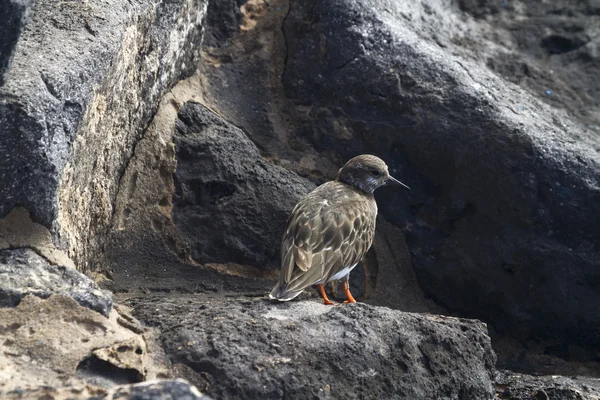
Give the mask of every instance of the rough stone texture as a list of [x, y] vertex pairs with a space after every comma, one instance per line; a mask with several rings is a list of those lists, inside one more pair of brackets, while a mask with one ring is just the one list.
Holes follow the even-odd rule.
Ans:
[[3, 399], [8, 400], [31, 399], [58, 400], [73, 400], [77, 399], [86, 400], [212, 400], [207, 396], [202, 394], [193, 386], [184, 380], [180, 379], [173, 380], [154, 380], [136, 384], [116, 386], [109, 390], [88, 386], [80, 386], [60, 388], [45, 387], [31, 390], [24, 390], [20, 389], [5, 393]]
[[20, 204], [30, 212], [34, 220], [53, 230], [56, 239], [81, 268], [87, 267], [102, 246], [112, 218], [114, 199], [119, 189], [119, 180], [136, 143], [165, 91], [184, 75], [193, 71], [198, 52], [193, 50], [201, 40], [202, 23], [207, 4], [206, 0], [188, 0], [180, 2], [153, 0], [90, 2], [57, 2], [44, 0], [35, 2], [5, 1], [0, 4], [2, 15], [6, 15], [10, 32], [0, 51], [3, 80], [0, 90], [0, 179], [0, 217]]
[[59, 389], [63, 387], [82, 387], [82, 382], [87, 382], [94, 386], [112, 386], [116, 384], [140, 382], [146, 373], [143, 359], [146, 357], [146, 347], [142, 337], [121, 325], [120, 318], [114, 311], [108, 319], [93, 311], [81, 306], [72, 299], [61, 295], [56, 295], [43, 300], [35, 296], [26, 296], [16, 308], [0, 308], [0, 399], [8, 392], [17, 391], [36, 390], [43, 386]]
[[105, 316], [109, 316], [112, 306], [112, 296], [109, 292], [101, 290], [92, 280], [85, 275], [70, 267], [49, 265], [46, 260], [31, 249], [0, 250], [0, 307], [17, 307], [25, 296], [32, 295], [43, 298], [47, 298], [55, 294], [65, 295], [73, 299], [82, 306], [95, 311]]
[[216, 398], [240, 399], [257, 398], [321, 398], [492, 399], [494, 395], [493, 379], [495, 358], [484, 324], [475, 321], [429, 315], [412, 314], [360, 304], [345, 306], [325, 306], [313, 301], [301, 301], [273, 304], [263, 298], [242, 298], [179, 296], [153, 296], [129, 299], [142, 321], [158, 327], [162, 333], [160, 338], [176, 369], [202, 391]]
[[114, 388], [105, 396], [100, 398], [103, 400], [193, 400], [212, 400], [207, 396], [202, 394], [198, 389], [181, 379], [175, 380], [164, 380], [150, 381], [134, 385], [125, 386]]
[[54, 400], [76, 400], [80, 399], [91, 400], [96, 400], [106, 394], [106, 390], [101, 388], [87, 385], [83, 385], [81, 386], [72, 386], [59, 388], [46, 386], [34, 389], [24, 389], [18, 388], [9, 392], [0, 392], [5, 400], [31, 400], [35, 399]]
[[480, 31], [482, 38], [502, 44], [481, 55], [488, 68], [509, 81], [519, 85], [552, 106], [566, 109], [572, 115], [586, 123], [591, 130], [600, 133], [600, 120], [597, 113], [600, 108], [600, 82], [596, 78], [600, 72], [600, 4], [596, 1], [579, 1], [575, 2], [562, 0], [542, 3], [534, 0], [498, 2], [494, 0], [462, 0], [458, 2], [459, 8], [471, 15], [486, 28]]
[[419, 2], [376, 0], [351, 0], [335, 2], [294, 1], [284, 24], [288, 53], [283, 77], [286, 95], [298, 105], [297, 135], [311, 143], [318, 151], [336, 151], [346, 159], [362, 151], [377, 154], [390, 163], [392, 172], [412, 187], [408, 200], [389, 190], [378, 194], [381, 212], [388, 220], [404, 229], [414, 268], [423, 290], [448, 310], [488, 321], [500, 332], [524, 340], [532, 338], [553, 338], [561, 342], [593, 347], [600, 344], [600, 321], [596, 317], [600, 304], [600, 249], [598, 239], [600, 219], [589, 217], [600, 213], [600, 143], [599, 136], [569, 117], [565, 111], [555, 109], [494, 74], [476, 58], [479, 51], [503, 44], [480, 39], [481, 45], [460, 45], [486, 28], [448, 2]]
[[505, 400], [596, 400], [600, 399], [600, 379], [596, 378], [582, 377], [577, 377], [571, 378], [559, 376], [534, 376], [519, 374], [508, 371], [499, 371], [496, 377], [496, 384], [497, 398]]
[[315, 187], [311, 183], [283, 168], [264, 161], [256, 147], [239, 128], [234, 127], [198, 103], [186, 103], [179, 112], [176, 133], [174, 139], [178, 162], [175, 177], [176, 192], [174, 201], [173, 218], [179, 229], [190, 243], [193, 259], [201, 263], [221, 263], [230, 262], [271, 269], [279, 269], [279, 243], [290, 211], [300, 198]]

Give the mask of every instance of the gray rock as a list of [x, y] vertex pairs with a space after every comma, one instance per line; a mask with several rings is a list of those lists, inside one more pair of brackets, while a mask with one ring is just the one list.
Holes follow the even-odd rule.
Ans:
[[106, 316], [110, 313], [112, 306], [112, 297], [110, 293], [102, 290], [87, 276], [69, 267], [49, 265], [47, 261], [31, 249], [0, 250], [0, 307], [15, 307], [20, 303], [22, 298], [28, 295], [32, 295], [47, 299], [50, 295], [59, 294], [71, 297], [81, 305]]
[[384, 188], [377, 195], [381, 213], [397, 226], [403, 227], [412, 256], [413, 267], [424, 291], [446, 309], [490, 322], [499, 332], [522, 340], [546, 338], [584, 346], [600, 346], [600, 319], [596, 318], [600, 303], [600, 219], [592, 217], [600, 214], [600, 137], [569, 117], [564, 111], [555, 109], [492, 73], [479, 59], [486, 45], [461, 46], [473, 37], [493, 48], [498, 40], [477, 37], [486, 27], [475, 23], [450, 2], [427, 3], [386, 0], [345, 0], [334, 2], [293, 2], [284, 26], [288, 51], [284, 78], [285, 93], [296, 105], [301, 116], [296, 133], [321, 151], [336, 151], [346, 159], [363, 152], [375, 153], [389, 162], [392, 173], [413, 188], [408, 195]]
[[204, 395], [195, 387], [188, 382], [182, 379], [174, 380], [160, 380], [150, 381], [132, 385], [119, 386], [110, 390], [107, 395], [98, 397], [98, 400], [191, 400], [211, 400], [209, 396]]
[[79, 268], [85, 268], [91, 260], [95, 262], [112, 222], [113, 206], [123, 171], [163, 94], [178, 80], [192, 72], [199, 52], [195, 48], [201, 42], [202, 22], [207, 6], [207, 0], [194, 0], [179, 2], [156, 0], [67, 2], [41, 1], [4, 1], [0, 7], [0, 12], [7, 22], [0, 47], [0, 65], [2, 76], [0, 91], [0, 200], [0, 217], [19, 205], [25, 207], [36, 221], [53, 230], [57, 242], [71, 254]]
[[0, 393], [3, 399], [10, 400], [31, 399], [62, 400], [67, 399], [74, 400], [78, 399], [85, 400], [211, 400], [209, 396], [204, 395], [195, 387], [188, 382], [182, 379], [175, 379], [171, 380], [154, 380], [136, 384], [124, 385], [118, 385], [108, 390], [96, 387], [85, 386], [81, 387], [74, 386], [58, 387], [45, 386], [33, 389], [19, 389], [4, 393]]
[[525, 0], [519, 3], [509, 1], [503, 2], [492, 0], [462, 0], [457, 3], [461, 10], [474, 17], [476, 22], [481, 25], [480, 36], [487, 40], [495, 40], [500, 46], [484, 50], [485, 56], [484, 60], [488, 68], [512, 83], [517, 84], [546, 103], [568, 111], [573, 116], [585, 123], [596, 132], [600, 132], [600, 126], [597, 111], [600, 106], [600, 81], [596, 78], [600, 73], [600, 41], [596, 39], [600, 6], [596, 1], [573, 2], [560, 1], [543, 4], [535, 0]]
[[263, 299], [229, 299], [179, 295], [150, 297], [131, 300], [139, 317], [147, 323], [159, 327], [163, 346], [181, 375], [213, 397], [233, 399], [378, 398], [413, 399], [491, 399], [495, 396], [493, 383], [495, 356], [484, 324], [476, 321], [422, 314], [412, 314], [358, 303], [353, 305], [325, 306], [316, 301], [299, 301], [273, 304]]
[[572, 377], [556, 376], [534, 376], [507, 371], [499, 371], [496, 378], [497, 398], [504, 400], [593, 400], [600, 398], [600, 379], [596, 378], [581, 376]]
[[240, 129], [228, 123], [198, 103], [188, 102], [180, 110], [177, 122], [177, 131], [174, 138], [178, 162], [175, 177], [176, 194], [174, 200], [173, 218], [180, 231], [191, 246], [193, 259], [202, 263], [219, 263], [230, 262], [250, 265], [265, 269], [279, 269], [279, 244], [289, 213], [299, 198], [314, 188], [313, 184], [286, 169], [268, 162], [262, 158], [257, 148]]

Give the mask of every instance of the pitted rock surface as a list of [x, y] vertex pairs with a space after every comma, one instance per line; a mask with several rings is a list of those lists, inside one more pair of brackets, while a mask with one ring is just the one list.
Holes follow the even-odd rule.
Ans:
[[317, 301], [294, 301], [286, 303], [273, 303], [261, 298], [221, 298], [188, 295], [184, 296], [156, 296], [130, 299], [140, 320], [161, 329], [160, 339], [171, 360], [186, 378], [208, 394], [216, 398], [246, 399], [251, 398], [277, 399], [317, 398], [476, 399], [492, 399], [494, 395], [493, 378], [496, 359], [484, 324], [478, 321], [422, 314], [414, 314], [362, 304], [326, 306]]

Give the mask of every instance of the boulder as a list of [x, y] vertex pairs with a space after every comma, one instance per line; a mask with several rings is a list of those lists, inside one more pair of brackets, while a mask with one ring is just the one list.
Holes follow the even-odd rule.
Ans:
[[26, 295], [33, 295], [44, 299], [58, 294], [70, 297], [82, 306], [95, 311], [107, 317], [111, 311], [113, 302], [111, 293], [102, 290], [87, 276], [70, 267], [50, 265], [48, 261], [31, 249], [0, 250], [0, 307], [16, 307]]
[[178, 2], [150, 0], [92, 2], [10, 1], [0, 4], [0, 12], [6, 20], [0, 53], [1, 82], [0, 91], [0, 193], [0, 218], [19, 205], [30, 211], [33, 220], [52, 230], [55, 242], [82, 268], [91, 267], [90, 262], [98, 263], [97, 256], [111, 227], [115, 197], [120, 189], [120, 178], [135, 147], [164, 93], [177, 81], [194, 70], [207, 0], [189, 0]]
[[288, 215], [298, 200], [315, 187], [312, 183], [280, 166], [272, 164], [263, 158], [256, 147], [243, 131], [224, 120], [199, 103], [188, 102], [179, 111], [174, 138], [176, 156], [178, 161], [174, 179], [175, 189], [173, 220], [191, 247], [193, 259], [200, 263], [233, 263], [249, 265], [263, 269], [279, 269], [279, 245]]
[[389, 163], [392, 174], [413, 188], [408, 194], [385, 189], [376, 194], [384, 218], [403, 229], [412, 259], [412, 266], [425, 293], [449, 311], [486, 320], [501, 333], [520, 339], [551, 338], [565, 345], [599, 346], [600, 320], [596, 317], [600, 304], [600, 241], [600, 219], [590, 217], [600, 214], [600, 136], [558, 108], [554, 108], [523, 89], [495, 75], [479, 58], [508, 43], [500, 33], [494, 40], [485, 22], [476, 22], [451, 2], [432, 3], [384, 0], [347, 0], [335, 2], [292, 2], [284, 26], [288, 54], [282, 81], [286, 96], [296, 104], [298, 118], [296, 134], [322, 152], [337, 152], [344, 160], [360, 153], [376, 153]]
[[415, 399], [439, 398], [456, 399], [491, 399], [495, 396], [493, 383], [495, 356], [484, 324], [477, 321], [423, 314], [413, 314], [362, 304], [326, 306], [314, 301], [299, 301], [273, 304], [263, 298], [223, 298], [219, 296], [177, 295], [157, 295], [129, 299], [140, 319], [160, 330], [160, 341], [179, 373], [208, 395], [218, 398], [240, 399], [257, 398], [382, 398]]

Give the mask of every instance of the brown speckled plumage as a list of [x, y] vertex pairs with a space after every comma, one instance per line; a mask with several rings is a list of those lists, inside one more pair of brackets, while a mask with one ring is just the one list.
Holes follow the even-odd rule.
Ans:
[[281, 247], [281, 272], [279, 282], [270, 294], [270, 298], [285, 301], [293, 299], [309, 286], [324, 284], [334, 280], [347, 279], [351, 270], [358, 264], [373, 242], [377, 212], [377, 206], [372, 192], [390, 180], [400, 183], [390, 176], [386, 164], [379, 158], [369, 155], [362, 155], [349, 160], [340, 171], [336, 179], [320, 186], [307, 195], [295, 206], [288, 220]]

